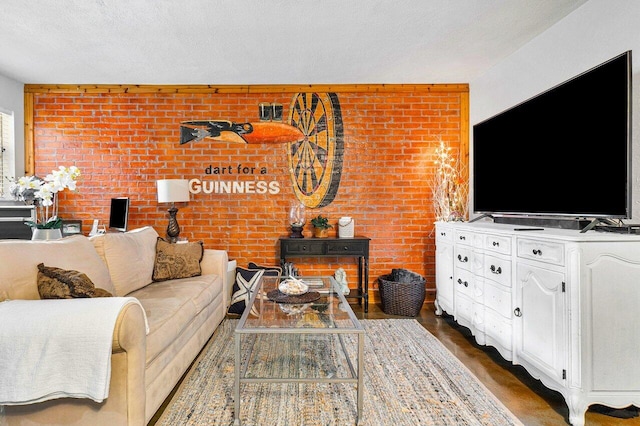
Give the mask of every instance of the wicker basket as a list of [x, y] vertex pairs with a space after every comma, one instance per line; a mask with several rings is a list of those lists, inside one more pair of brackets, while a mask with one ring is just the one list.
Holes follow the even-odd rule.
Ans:
[[414, 317], [418, 315], [424, 302], [426, 294], [425, 285], [425, 279], [418, 274], [412, 273], [410, 280], [402, 280], [408, 282], [393, 281], [395, 274], [382, 275], [378, 279], [378, 284], [379, 292], [382, 304], [382, 310], [387, 314], [393, 315], [410, 316]]

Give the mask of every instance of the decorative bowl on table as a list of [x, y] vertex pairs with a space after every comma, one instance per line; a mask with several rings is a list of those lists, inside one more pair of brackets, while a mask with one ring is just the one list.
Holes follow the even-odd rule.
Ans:
[[293, 277], [289, 277], [280, 282], [278, 286], [278, 289], [281, 293], [292, 296], [306, 294], [309, 288], [307, 284], [300, 280]]

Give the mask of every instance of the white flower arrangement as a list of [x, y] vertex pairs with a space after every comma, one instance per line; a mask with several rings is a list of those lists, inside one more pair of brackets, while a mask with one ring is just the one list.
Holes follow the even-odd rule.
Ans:
[[437, 221], [456, 221], [465, 220], [468, 212], [468, 184], [465, 165], [459, 159], [451, 154], [451, 147], [445, 145], [443, 141], [440, 141], [440, 146], [435, 150], [436, 158], [435, 163], [437, 167], [432, 187], [433, 191], [434, 212]]
[[62, 222], [57, 215], [58, 209], [57, 194], [66, 189], [72, 191], [76, 191], [77, 180], [81, 175], [80, 170], [75, 166], [68, 167], [60, 166], [58, 170], [54, 170], [43, 179], [33, 176], [25, 176], [16, 180], [12, 180], [9, 188], [10, 194], [16, 199], [36, 206], [36, 222], [31, 221], [25, 222], [29, 225], [41, 229], [56, 229], [61, 228]]

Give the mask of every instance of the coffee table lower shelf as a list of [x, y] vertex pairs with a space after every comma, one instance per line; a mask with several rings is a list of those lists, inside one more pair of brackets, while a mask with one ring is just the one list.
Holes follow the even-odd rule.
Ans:
[[[247, 377], [246, 375], [251, 357], [251, 353], [245, 354], [247, 362], [243, 364], [242, 338], [247, 337], [246, 333], [235, 333], [235, 351], [234, 416], [234, 425], [241, 426], [240, 413], [241, 384], [275, 384], [279, 383], [300, 384], [325, 383], [347, 383], [355, 385], [357, 394], [357, 401], [356, 420], [355, 424], [360, 425], [362, 421], [363, 392], [363, 366], [364, 334], [358, 334], [357, 352], [355, 362], [351, 359], [347, 350], [341, 333], [337, 333], [337, 339], [346, 360], [351, 377], [286, 377], [282, 376], [274, 377]], [[320, 341], [319, 344], [331, 344], [331, 339]], [[256, 343], [254, 338], [254, 342], [250, 344], [252, 353], [254, 344], [260, 344], [260, 342]], [[276, 335], [283, 333], [270, 333]]]
[[[264, 295], [278, 283], [271, 277], [265, 277], [252, 296], [234, 332], [234, 425], [241, 426], [241, 384], [265, 384], [288, 383], [292, 384], [333, 383], [355, 384], [357, 395], [355, 424], [360, 425], [362, 421], [364, 356], [364, 331], [343, 295], [336, 291], [338, 287], [333, 277], [322, 277], [329, 290], [319, 302], [321, 309], [317, 312], [313, 311], [306, 318], [304, 311], [294, 314], [285, 314], [278, 303], [268, 300]], [[336, 354], [336, 359], [331, 361], [319, 357], [312, 362], [308, 362], [313, 355], [321, 353], [323, 349]], [[357, 336], [356, 348], [349, 351], [344, 340], [345, 333]], [[282, 359], [282, 350], [289, 354], [288, 371], [275, 360]], [[258, 313], [257, 317], [248, 315], [254, 305]], [[292, 363], [297, 368], [291, 369]], [[303, 355], [306, 362], [302, 362]]]

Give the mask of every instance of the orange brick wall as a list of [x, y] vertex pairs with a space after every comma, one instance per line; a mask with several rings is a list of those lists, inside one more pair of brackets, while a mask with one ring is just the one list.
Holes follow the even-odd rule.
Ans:
[[[157, 204], [155, 180], [166, 178], [236, 181], [245, 180], [277, 182], [281, 191], [276, 194], [193, 194], [191, 203], [180, 208], [178, 218], [184, 238], [204, 241], [205, 247], [223, 249], [243, 267], [250, 261], [265, 264], [277, 264], [279, 258], [278, 237], [288, 234], [288, 210], [295, 197], [288, 168], [287, 145], [245, 145], [207, 140], [179, 145], [179, 124], [186, 120], [226, 119], [237, 122], [258, 121], [258, 103], [263, 102], [283, 103], [285, 120], [294, 93], [112, 93], [80, 91], [56, 93], [35, 93], [33, 97], [33, 138], [36, 175], [43, 176], [59, 165], [77, 165], [83, 173], [76, 193], [64, 192], [61, 197], [61, 217], [83, 220], [83, 232], [88, 234], [94, 217], [108, 223], [110, 197], [131, 197], [130, 229], [150, 224], [164, 237], [167, 221], [166, 206]], [[433, 221], [430, 184], [434, 170], [434, 152], [441, 138], [456, 149], [460, 147], [463, 122], [461, 99], [465, 91], [447, 91], [338, 93], [344, 125], [344, 159], [339, 190], [333, 202], [321, 209], [307, 209], [307, 220], [318, 214], [326, 215], [334, 225], [332, 236], [336, 233], [338, 219], [344, 215], [355, 218], [355, 234], [370, 237], [370, 288], [377, 288], [376, 278], [400, 266], [415, 271], [427, 277], [428, 299], [432, 300], [435, 286]], [[345, 268], [350, 286], [356, 284], [356, 261], [352, 259], [293, 260], [303, 275], [314, 273], [331, 274], [340, 266]], [[231, 174], [206, 175], [207, 166], [231, 168]], [[238, 174], [238, 165], [255, 169], [254, 173]], [[309, 238], [312, 232], [306, 227], [304, 234]]]

